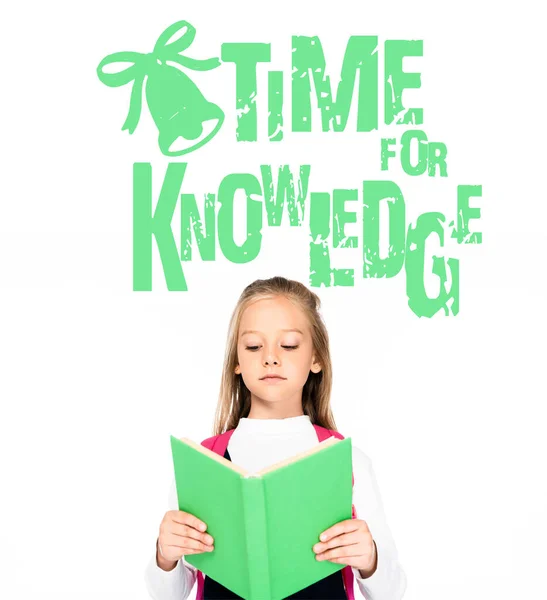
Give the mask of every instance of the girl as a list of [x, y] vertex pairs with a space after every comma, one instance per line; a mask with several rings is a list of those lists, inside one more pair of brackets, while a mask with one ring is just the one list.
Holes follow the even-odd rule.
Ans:
[[[231, 317], [219, 399], [214, 428], [215, 436], [233, 429], [224, 457], [252, 472], [309, 449], [319, 442], [314, 424], [332, 430], [336, 428], [330, 405], [332, 374], [328, 335], [319, 310], [320, 298], [300, 283], [280, 277], [257, 281], [244, 290]], [[313, 547], [317, 560], [326, 560], [345, 565], [343, 569], [290, 596], [291, 599], [338, 600], [354, 598], [354, 579], [362, 596], [369, 600], [399, 600], [405, 592], [406, 579], [397, 557], [397, 552], [386, 522], [370, 459], [354, 446], [352, 453], [354, 479], [353, 496], [356, 518], [337, 523], [318, 535], [317, 543]], [[170, 489], [169, 509], [161, 522], [155, 553], [147, 567], [145, 577], [149, 594], [156, 600], [185, 600], [198, 580], [197, 600], [240, 598], [212, 579], [203, 575], [183, 559], [185, 555], [214, 550], [214, 540], [199, 517], [178, 510], [175, 482]]]

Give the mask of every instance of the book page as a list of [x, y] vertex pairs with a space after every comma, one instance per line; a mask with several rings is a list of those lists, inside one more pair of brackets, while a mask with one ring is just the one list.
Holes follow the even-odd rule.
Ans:
[[208, 449], [200, 444], [198, 444], [188, 438], [177, 438], [181, 441], [195, 449], [200, 452], [221, 463], [242, 475], [243, 476], [248, 476], [250, 472], [236, 465], [222, 456]]

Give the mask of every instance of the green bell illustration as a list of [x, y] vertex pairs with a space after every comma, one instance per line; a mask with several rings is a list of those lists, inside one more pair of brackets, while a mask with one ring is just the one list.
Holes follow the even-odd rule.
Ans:
[[[140, 118], [144, 84], [148, 107], [159, 132], [158, 142], [161, 152], [167, 156], [179, 156], [194, 151], [212, 139], [220, 129], [224, 120], [224, 113], [216, 104], [207, 101], [193, 81], [173, 63], [192, 70], [203, 71], [214, 69], [221, 64], [218, 58], [199, 60], [179, 55], [192, 44], [196, 33], [195, 28], [185, 21], [180, 21], [170, 26], [160, 35], [152, 53], [144, 54], [133, 52], [118, 52], [105, 57], [98, 66], [97, 73], [100, 80], [110, 87], [118, 87], [133, 81], [129, 112], [122, 129], [132, 134], [136, 128]], [[104, 67], [112, 64], [129, 62], [133, 65], [116, 73], [104, 73]], [[184, 31], [175, 41], [169, 41], [176, 35]]]

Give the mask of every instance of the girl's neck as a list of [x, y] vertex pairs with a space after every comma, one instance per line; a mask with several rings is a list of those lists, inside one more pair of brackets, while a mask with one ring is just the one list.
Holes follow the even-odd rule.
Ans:
[[301, 406], [292, 408], [258, 405], [256, 403], [251, 406], [249, 414], [247, 418], [252, 419], [284, 419], [296, 417], [305, 415]]
[[272, 417], [268, 418], [240, 418], [237, 427], [238, 430], [251, 435], [274, 435], [296, 433], [304, 433], [310, 428], [311, 422], [308, 415], [293, 416], [295, 417], [277, 418]]
[[247, 418], [252, 419], [286, 419], [305, 415], [302, 408], [302, 399], [301, 394], [296, 397], [288, 398], [282, 401], [272, 402], [267, 402], [251, 394], [251, 407]]

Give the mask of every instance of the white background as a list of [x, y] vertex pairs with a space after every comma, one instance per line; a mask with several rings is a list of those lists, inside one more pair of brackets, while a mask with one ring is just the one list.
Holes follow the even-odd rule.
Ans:
[[[541, 417], [545, 399], [545, 184], [544, 49], [539, 17], [531, 2], [491, 5], [485, 2], [337, 2], [331, 5], [307, 2], [98, 2], [21, 3], [2, 10], [2, 182], [0, 230], [1, 455], [3, 484], [1, 597], [13, 599], [146, 599], [142, 572], [152, 552], [172, 476], [169, 433], [201, 440], [211, 434], [229, 317], [239, 294], [250, 281], [279, 274], [308, 283], [310, 229], [263, 229], [262, 251], [254, 262], [231, 264], [219, 254], [214, 262], [184, 264], [189, 292], [168, 292], [155, 254], [153, 293], [132, 292], [132, 164], [150, 160], [157, 191], [168, 161], [157, 149], [157, 131], [145, 106], [136, 133], [120, 132], [129, 106], [130, 86], [109, 88], [100, 83], [94, 70], [105, 55], [122, 50], [149, 52], [164, 27], [185, 18], [197, 28], [197, 38], [186, 54], [200, 59], [219, 55], [221, 42], [271, 42], [273, 63], [259, 68], [258, 104], [262, 140], [253, 144], [235, 143], [235, 94], [233, 65], [193, 77], [206, 97], [222, 106], [227, 119], [217, 138], [190, 156], [184, 192], [215, 193], [224, 175], [237, 172], [259, 173], [259, 164], [311, 164], [310, 192], [362, 186], [363, 179], [394, 179], [404, 192], [408, 221], [431, 209], [455, 218], [457, 184], [482, 184], [481, 217], [470, 229], [483, 232], [483, 245], [459, 246], [448, 238], [445, 250], [428, 241], [428, 266], [433, 253], [460, 258], [460, 314], [418, 319], [407, 305], [404, 271], [391, 280], [362, 280], [361, 235], [358, 249], [331, 251], [333, 266], [356, 269], [356, 287], [318, 289], [331, 338], [334, 369], [333, 409], [339, 429], [371, 457], [408, 584], [405, 600], [547, 598], [542, 575], [546, 560], [545, 422]], [[355, 134], [355, 109], [344, 134], [291, 134], [287, 126], [283, 143], [270, 144], [265, 138], [266, 71], [277, 68], [285, 71], [285, 122], [290, 123], [290, 35], [320, 35], [332, 81], [336, 84], [349, 35], [378, 35], [381, 78], [385, 39], [423, 39], [424, 57], [405, 60], [405, 70], [422, 72], [422, 89], [405, 92], [405, 106], [424, 107], [424, 131], [448, 146], [448, 178], [408, 177], [394, 164], [389, 173], [380, 173], [379, 138], [407, 129], [383, 127], [373, 134]], [[425, 283], [433, 296], [438, 285], [431, 275]], [[235, 238], [243, 241], [244, 220]]]

